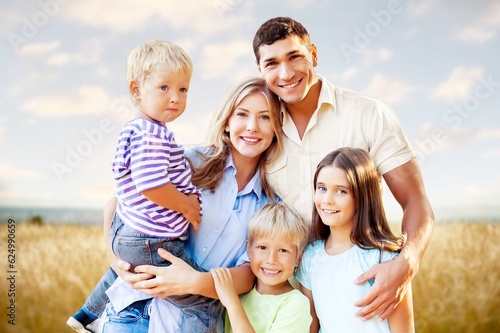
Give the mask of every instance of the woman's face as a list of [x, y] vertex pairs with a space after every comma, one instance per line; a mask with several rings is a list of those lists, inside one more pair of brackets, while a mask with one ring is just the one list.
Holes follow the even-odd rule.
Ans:
[[275, 135], [271, 122], [269, 107], [266, 98], [260, 93], [252, 93], [245, 97], [235, 109], [230, 117], [226, 126], [225, 131], [229, 133], [230, 140], [233, 146], [233, 159], [239, 156], [248, 159], [258, 159], [263, 152], [270, 147]]

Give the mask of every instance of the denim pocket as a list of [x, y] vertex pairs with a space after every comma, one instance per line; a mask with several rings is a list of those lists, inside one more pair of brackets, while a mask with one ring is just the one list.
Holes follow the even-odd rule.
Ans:
[[109, 302], [104, 315], [101, 319], [102, 325], [99, 330], [103, 333], [147, 333], [149, 326], [149, 317], [142, 314], [146, 311], [141, 311], [130, 306], [117, 313]]

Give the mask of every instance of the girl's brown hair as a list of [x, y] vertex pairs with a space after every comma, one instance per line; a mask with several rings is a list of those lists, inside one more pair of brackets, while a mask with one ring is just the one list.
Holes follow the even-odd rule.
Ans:
[[[382, 199], [381, 182], [381, 177], [368, 153], [361, 149], [353, 148], [340, 148], [326, 155], [318, 165], [314, 177], [314, 189], [316, 189], [317, 178], [321, 170], [325, 167], [334, 166], [344, 171], [347, 178], [349, 187], [355, 203], [355, 213], [351, 235], [351, 242], [359, 247], [367, 249], [371, 249], [375, 248], [395, 252], [399, 252], [404, 242], [404, 236], [398, 237], [393, 234], [387, 221]], [[326, 240], [330, 234], [330, 227], [324, 224], [314, 207], [312, 218], [315, 238]]]

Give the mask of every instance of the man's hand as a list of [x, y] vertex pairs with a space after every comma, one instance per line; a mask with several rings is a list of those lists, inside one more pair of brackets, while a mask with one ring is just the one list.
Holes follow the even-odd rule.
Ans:
[[136, 283], [141, 281], [145, 281], [150, 279], [154, 276], [150, 274], [137, 274], [130, 271], [131, 267], [131, 265], [130, 264], [126, 262], [121, 260], [117, 260], [116, 262], [111, 265], [113, 269], [118, 275], [120, 277], [126, 282], [132, 286]]
[[369, 292], [360, 300], [354, 306], [363, 307], [356, 315], [363, 318], [364, 320], [368, 320], [378, 315], [381, 321], [388, 318], [403, 298], [407, 291], [411, 281], [418, 269], [412, 269], [408, 261], [401, 254], [393, 260], [376, 265], [358, 277], [355, 283], [360, 285], [375, 277], [375, 281]]

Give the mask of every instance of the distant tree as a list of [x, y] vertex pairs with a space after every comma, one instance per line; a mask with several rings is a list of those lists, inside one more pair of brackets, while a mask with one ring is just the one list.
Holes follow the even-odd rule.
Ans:
[[27, 222], [30, 224], [37, 225], [42, 225], [43, 223], [43, 217], [40, 215], [34, 215], [30, 217], [29, 218]]

